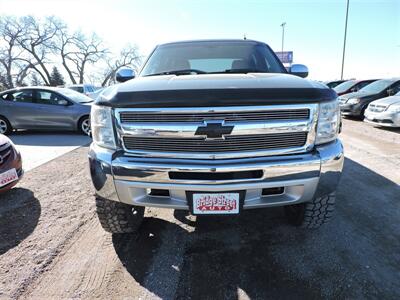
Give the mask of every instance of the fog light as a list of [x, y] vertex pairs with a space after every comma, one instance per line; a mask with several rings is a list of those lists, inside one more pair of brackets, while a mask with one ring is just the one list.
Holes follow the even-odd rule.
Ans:
[[164, 197], [169, 197], [170, 195], [169, 190], [159, 189], [146, 189], [147, 193], [149, 196]]
[[266, 188], [262, 190], [262, 196], [266, 196], [275, 195], [283, 194], [284, 192], [284, 187], [275, 187], [273, 188]]

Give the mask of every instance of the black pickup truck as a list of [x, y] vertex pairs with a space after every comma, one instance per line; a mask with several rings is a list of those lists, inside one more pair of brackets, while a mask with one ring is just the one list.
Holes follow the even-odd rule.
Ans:
[[91, 117], [93, 140], [89, 154], [91, 175], [96, 192], [97, 213], [104, 230], [115, 233], [133, 232], [139, 228], [146, 206], [190, 211], [193, 215], [227, 215], [240, 214], [242, 210], [283, 206], [290, 222], [296, 225], [311, 228], [319, 227], [332, 216], [335, 200], [335, 192], [341, 174], [344, 158], [342, 145], [338, 138], [340, 123], [340, 113], [336, 93], [322, 84], [301, 78], [309, 74], [304, 65], [293, 65], [288, 72], [266, 43], [248, 40], [202, 40], [171, 43], [156, 46], [136, 78], [132, 69], [123, 68], [116, 73], [116, 80], [124, 83], [107, 88], [93, 105]]

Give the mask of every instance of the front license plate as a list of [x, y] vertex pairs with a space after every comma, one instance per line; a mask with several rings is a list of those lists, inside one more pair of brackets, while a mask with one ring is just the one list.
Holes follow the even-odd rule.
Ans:
[[0, 187], [2, 187], [8, 184], [17, 180], [18, 180], [18, 176], [17, 172], [15, 168], [14, 168], [0, 174]]
[[193, 193], [193, 214], [239, 214], [240, 197], [240, 193], [205, 193], [199, 194]]

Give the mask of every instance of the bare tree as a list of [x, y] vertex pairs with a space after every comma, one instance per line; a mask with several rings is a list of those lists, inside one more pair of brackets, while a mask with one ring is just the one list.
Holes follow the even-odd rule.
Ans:
[[[54, 17], [46, 17], [43, 22], [40, 20], [36, 19], [32, 16], [29, 16], [21, 18], [21, 25], [24, 29], [24, 34], [18, 37], [17, 40], [21, 48], [29, 54], [35, 63], [31, 65], [31, 68], [35, 70], [40, 76], [46, 85], [49, 85], [50, 81], [50, 73], [47, 66], [50, 63], [49, 56], [54, 53], [55, 46], [54, 43], [54, 38], [58, 31], [58, 20]], [[28, 61], [22, 58], [21, 61]]]
[[138, 49], [136, 45], [128, 45], [121, 50], [118, 56], [107, 60], [107, 67], [104, 73], [104, 78], [102, 83], [102, 87], [108, 85], [112, 82], [116, 72], [118, 69], [124, 66], [130, 66], [137, 70], [141, 63], [142, 58], [139, 54]]
[[62, 64], [72, 83], [83, 83], [85, 79], [85, 72], [88, 66], [96, 63], [104, 59], [109, 52], [107, 48], [104, 46], [104, 42], [94, 33], [89, 37], [80, 32], [77, 32], [72, 35], [69, 35], [68, 30], [65, 26], [59, 28], [58, 37], [59, 41], [57, 47], [58, 50], [61, 55]]
[[[21, 83], [26, 76], [33, 64], [28, 60], [20, 61], [23, 54], [23, 49], [19, 48], [18, 39], [24, 35], [24, 29], [18, 21], [18, 20], [12, 17], [6, 16], [4, 17], [0, 17], [0, 67], [4, 70], [0, 80], [2, 84], [5, 88], [12, 88], [19, 83]], [[16, 79], [16, 83], [14, 85], [14, 79]]]
[[32, 74], [30, 78], [30, 84], [33, 86], [39, 86], [43, 84], [41, 80], [38, 77], [36, 72], [32, 73]]
[[77, 83], [75, 78], [78, 74], [71, 69], [68, 63], [69, 57], [72, 53], [74, 45], [75, 36], [69, 34], [68, 28], [61, 20], [58, 24], [58, 32], [57, 36], [58, 40], [55, 46], [56, 49], [59, 53], [61, 57], [61, 61], [64, 68], [67, 73], [69, 78], [73, 84]]
[[2, 75], [1, 71], [0, 73], [0, 92], [4, 90], [5, 88], [6, 90], [6, 88], [5, 84], [6, 80], [4, 76], [5, 75]]
[[30, 72], [30, 70], [34, 68], [34, 65], [32, 64], [27, 64], [23, 65], [19, 64], [17, 66], [18, 70], [15, 82], [16, 87], [17, 86], [25, 86], [26, 84], [24, 81], [28, 76]]
[[61, 64], [72, 83], [82, 83], [86, 80], [100, 82], [104, 86], [112, 83], [116, 70], [123, 66], [130, 66], [137, 69], [141, 61], [141, 57], [136, 46], [130, 45], [123, 48], [118, 55], [111, 54], [102, 39], [94, 33], [88, 36], [80, 32], [70, 33], [66, 24], [60, 19], [53, 17], [47, 17], [43, 19], [39, 19], [29, 16], [18, 18], [6, 16], [0, 16], [0, 83], [3, 88], [10, 88], [21, 85], [28, 81], [36, 83], [40, 82], [45, 85], [51, 85], [51, 66]]

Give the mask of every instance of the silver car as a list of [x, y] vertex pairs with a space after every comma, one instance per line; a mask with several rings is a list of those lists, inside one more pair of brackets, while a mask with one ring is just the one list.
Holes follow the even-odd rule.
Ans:
[[13, 130], [20, 129], [51, 130], [58, 130], [79, 131], [86, 135], [90, 135], [90, 115], [92, 99], [84, 95], [69, 89], [62, 88], [40, 87], [26, 87], [9, 90], [0, 93], [0, 133], [5, 134], [10, 134]]
[[365, 112], [365, 117], [364, 121], [375, 125], [387, 127], [400, 127], [400, 92], [399, 92], [393, 96], [387, 97], [371, 102]]

